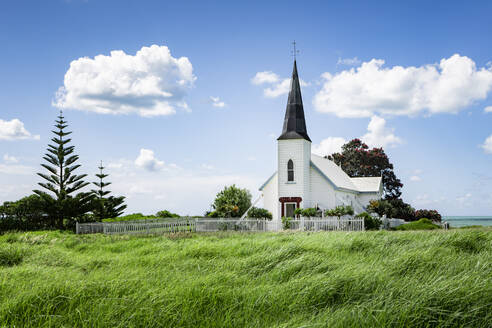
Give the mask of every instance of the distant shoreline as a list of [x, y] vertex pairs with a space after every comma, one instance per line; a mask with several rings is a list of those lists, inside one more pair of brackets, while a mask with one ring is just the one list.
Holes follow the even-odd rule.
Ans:
[[453, 227], [460, 227], [476, 225], [487, 226], [492, 226], [492, 216], [444, 216], [443, 215], [442, 220], [443, 221], [449, 222], [450, 226]]

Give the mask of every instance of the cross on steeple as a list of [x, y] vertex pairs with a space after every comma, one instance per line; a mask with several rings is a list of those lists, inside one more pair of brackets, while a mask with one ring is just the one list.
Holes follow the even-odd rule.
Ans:
[[296, 49], [296, 42], [295, 39], [292, 43], [293, 45], [293, 49], [292, 54], [294, 58], [294, 60], [296, 60], [296, 56], [299, 52], [300, 51]]

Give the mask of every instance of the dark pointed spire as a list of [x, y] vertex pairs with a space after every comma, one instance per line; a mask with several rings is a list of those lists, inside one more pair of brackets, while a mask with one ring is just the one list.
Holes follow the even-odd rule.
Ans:
[[307, 133], [300, 86], [300, 84], [297, 69], [296, 60], [294, 60], [294, 65], [291, 82], [291, 86], [288, 99], [282, 134], [277, 140], [294, 139], [304, 139], [312, 142]]

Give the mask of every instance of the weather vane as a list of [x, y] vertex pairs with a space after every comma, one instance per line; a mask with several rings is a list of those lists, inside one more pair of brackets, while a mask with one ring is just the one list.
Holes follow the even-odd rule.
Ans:
[[296, 42], [295, 39], [292, 43], [293, 45], [293, 49], [292, 54], [294, 58], [294, 60], [296, 60], [296, 56], [299, 52], [300, 51], [296, 49]]

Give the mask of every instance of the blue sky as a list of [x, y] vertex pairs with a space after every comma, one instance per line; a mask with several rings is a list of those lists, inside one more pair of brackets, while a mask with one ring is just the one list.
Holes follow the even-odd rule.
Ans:
[[308, 129], [315, 151], [326, 152], [335, 149], [344, 140], [361, 137], [374, 145], [383, 145], [404, 185], [402, 198], [417, 208], [434, 208], [447, 215], [492, 215], [492, 106], [492, 46], [486, 37], [492, 33], [491, 2], [414, 1], [340, 2], [238, 1], [53, 1], [1, 1], [0, 9], [0, 201], [15, 200], [37, 187], [40, 159], [51, 137], [51, 126], [60, 107], [64, 109], [82, 167], [78, 172], [93, 175], [101, 159], [107, 164], [113, 192], [127, 196], [128, 211], [150, 213], [166, 208], [184, 214], [200, 214], [207, 210], [217, 191], [232, 183], [248, 188], [256, 197], [258, 188], [276, 168], [276, 138], [281, 130], [287, 96], [284, 85], [292, 70], [291, 43], [295, 38], [300, 51], [298, 62]]

